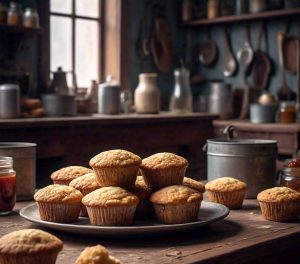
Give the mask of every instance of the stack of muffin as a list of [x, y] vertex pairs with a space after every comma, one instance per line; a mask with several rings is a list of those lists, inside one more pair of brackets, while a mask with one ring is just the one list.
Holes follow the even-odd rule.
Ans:
[[[150, 218], [154, 212], [159, 222], [168, 224], [183, 223], [197, 220], [201, 202], [203, 198], [204, 186], [199, 182], [185, 177], [185, 173], [188, 166], [187, 160], [177, 155], [170, 153], [158, 153], [142, 160], [139, 156], [124, 150], [110, 150], [98, 154], [89, 161], [93, 170], [78, 166], [67, 167], [55, 172], [51, 176], [54, 183], [38, 191], [34, 197], [37, 203], [42, 220], [67, 223], [77, 221], [79, 215], [88, 216], [92, 225], [110, 226], [115, 225], [130, 225], [135, 218]], [[138, 175], [139, 170], [142, 175]]]

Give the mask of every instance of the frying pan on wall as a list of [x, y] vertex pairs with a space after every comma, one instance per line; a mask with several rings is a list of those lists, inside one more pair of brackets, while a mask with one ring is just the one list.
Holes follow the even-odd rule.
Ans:
[[201, 64], [207, 67], [211, 66], [216, 60], [218, 52], [218, 49], [216, 44], [211, 38], [209, 28], [207, 31], [208, 38], [201, 44], [199, 54], [199, 60]]

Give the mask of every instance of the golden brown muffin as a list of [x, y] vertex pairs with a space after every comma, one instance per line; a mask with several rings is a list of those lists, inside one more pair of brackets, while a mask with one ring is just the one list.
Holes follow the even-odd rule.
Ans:
[[300, 212], [300, 193], [287, 187], [273, 187], [275, 188], [268, 189], [263, 191], [258, 194], [257, 199], [259, 202], [263, 217], [268, 220], [282, 222], [290, 221], [298, 219]]
[[156, 215], [159, 221], [166, 224], [176, 224], [189, 222], [197, 220], [201, 202], [203, 198], [202, 194], [197, 191], [186, 186], [178, 185], [166, 187], [156, 192], [151, 195], [150, 200], [153, 204]]
[[102, 152], [91, 159], [89, 163], [95, 172], [98, 182], [100, 186], [117, 186], [126, 188], [130, 188], [134, 185], [141, 161], [140, 157], [128, 151], [117, 149]]
[[152, 190], [157, 190], [167, 186], [176, 185], [180, 185], [182, 184], [186, 169], [188, 166], [188, 161], [182, 157], [181, 157], [172, 153], [163, 152], [165, 153], [158, 153], [151, 156], [142, 160], [142, 163], [140, 167], [142, 174], [147, 185], [150, 186]]
[[39, 210], [40, 216], [42, 220], [53, 222], [59, 222], [63, 223], [76, 222], [78, 218], [82, 206], [81, 201], [83, 197], [82, 193], [74, 188], [66, 185], [53, 184], [46, 187], [40, 190], [34, 195], [34, 199], [37, 203]]
[[70, 166], [63, 168], [54, 172], [51, 174], [51, 178], [54, 184], [58, 184], [69, 185], [70, 182], [74, 179], [85, 174], [94, 172], [92, 171], [94, 170], [85, 167], [79, 166]]
[[152, 192], [151, 188], [147, 186], [142, 176], [137, 176], [136, 182], [134, 187], [130, 189], [130, 192], [137, 196], [139, 198], [139, 202], [136, 209], [135, 217], [142, 219], [146, 219], [152, 216], [153, 214], [153, 207], [149, 200], [149, 198]]
[[132, 223], [136, 207], [139, 201], [138, 197], [127, 191], [119, 187], [103, 187], [90, 193], [83, 198], [82, 203], [86, 206], [90, 221], [92, 225], [106, 225], [110, 226], [115, 225], [128, 225]]
[[186, 177], [184, 177], [183, 180], [183, 185], [189, 187], [198, 191], [202, 193], [206, 192], [205, 191], [205, 187], [204, 184], [203, 184], [199, 181]]
[[112, 256], [109, 255], [109, 253], [106, 248], [100, 245], [97, 245], [97, 246], [85, 248], [77, 259], [75, 264], [120, 264], [121, 262], [117, 259]]
[[54, 236], [46, 232], [36, 229], [24, 229], [9, 233], [0, 238], [0, 263], [7, 264], [24, 264], [22, 263], [31, 264], [41, 263], [46, 264], [55, 264], [58, 253], [63, 249], [63, 244], [61, 240]]
[[211, 181], [209, 182], [205, 185], [205, 189], [206, 189], [209, 201], [218, 203], [222, 204], [226, 206], [230, 209], [236, 209], [242, 207], [243, 202], [247, 189], [247, 185], [243, 182], [234, 178], [228, 177], [223, 177]]
[[[100, 188], [100, 187], [96, 179], [95, 173], [89, 173], [75, 179], [70, 182], [69, 186], [70, 186], [80, 191], [84, 196], [93, 191]], [[80, 211], [80, 216], [87, 217], [88, 215], [85, 206], [82, 206], [81, 213]]]

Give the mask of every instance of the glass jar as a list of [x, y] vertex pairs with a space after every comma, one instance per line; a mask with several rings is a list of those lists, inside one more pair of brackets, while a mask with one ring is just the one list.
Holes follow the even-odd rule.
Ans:
[[16, 200], [16, 173], [13, 168], [13, 158], [9, 157], [0, 156], [0, 215], [4, 215], [8, 214], [13, 210]]
[[208, 0], [207, 5], [207, 17], [208, 19], [212, 19], [218, 17], [219, 15], [219, 0]]
[[280, 186], [288, 187], [299, 192], [300, 192], [300, 167], [297, 167], [293, 168], [286, 168], [282, 169], [279, 173], [279, 182]]
[[297, 115], [296, 110], [296, 106], [295, 102], [283, 102], [280, 104], [279, 117], [279, 122], [282, 123], [295, 123], [296, 121]]
[[5, 6], [1, 3], [0, 4], [0, 24], [5, 24], [7, 21], [7, 7]]
[[18, 4], [14, 2], [12, 2], [11, 1], [10, 6], [8, 11], [7, 24], [11, 25], [18, 26], [22, 25], [22, 12], [21, 5]]
[[30, 27], [35, 28], [39, 27], [39, 16], [36, 10], [37, 9], [31, 8], [26, 8], [23, 17], [23, 26], [26, 27]]

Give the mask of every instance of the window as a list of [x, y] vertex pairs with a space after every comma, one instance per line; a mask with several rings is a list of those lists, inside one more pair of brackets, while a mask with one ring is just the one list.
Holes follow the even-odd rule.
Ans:
[[101, 16], [102, 0], [50, 0], [50, 72], [56, 71], [58, 67], [62, 67], [64, 71], [68, 73], [68, 86], [73, 87], [76, 81], [77, 87], [83, 88], [89, 87], [92, 80], [100, 81], [101, 45], [101, 25], [102, 21]]

